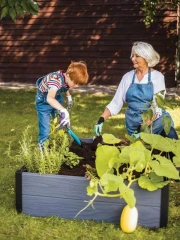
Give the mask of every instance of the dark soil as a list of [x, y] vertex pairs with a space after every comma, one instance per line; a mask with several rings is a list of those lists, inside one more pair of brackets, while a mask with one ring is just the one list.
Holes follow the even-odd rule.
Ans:
[[85, 176], [85, 172], [86, 170], [84, 166], [85, 165], [87, 164], [91, 166], [91, 167], [95, 167], [95, 152], [98, 143], [102, 142], [102, 138], [97, 138], [92, 142], [94, 143], [87, 143], [83, 142], [81, 147], [77, 143], [73, 142], [70, 148], [70, 151], [74, 152], [74, 153], [83, 158], [78, 165], [73, 168], [71, 168], [65, 165], [62, 165], [61, 169], [59, 174], [63, 175], [80, 176]]
[[[97, 148], [98, 143], [99, 143], [103, 144], [101, 135], [99, 136], [94, 139], [93, 143], [87, 143], [83, 142], [82, 147], [77, 144], [78, 143], [73, 142], [69, 150], [77, 154], [78, 156], [83, 157], [83, 158], [78, 165], [71, 169], [71, 168], [65, 165], [62, 165], [59, 174], [63, 175], [80, 176], [85, 176], [86, 168], [83, 166], [87, 164], [91, 166], [91, 167], [95, 167], [95, 152]], [[123, 141], [121, 144], [126, 145], [129, 143]]]

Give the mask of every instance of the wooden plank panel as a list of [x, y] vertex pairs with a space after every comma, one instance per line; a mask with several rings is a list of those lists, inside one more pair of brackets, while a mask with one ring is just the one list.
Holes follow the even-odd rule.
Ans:
[[[39, 216], [44, 217], [53, 215], [68, 219], [73, 219], [78, 212], [87, 205], [83, 200], [71, 199], [54, 198], [46, 197], [23, 195], [23, 213], [34, 216]], [[76, 219], [88, 220], [92, 219], [96, 221], [102, 222], [111, 222], [117, 224], [119, 224], [120, 215], [125, 204], [125, 203], [116, 203], [111, 204], [107, 198], [107, 202], [101, 202], [95, 201], [94, 205], [94, 209], [91, 207], [88, 208], [79, 215]], [[138, 221], [138, 225], [148, 227], [160, 227], [160, 207], [149, 207], [141, 205], [137, 205], [139, 216]]]
[[[142, 10], [139, 9], [139, 5], [127, 4], [129, 5], [115, 5], [111, 4], [113, 5], [78, 5], [70, 6], [64, 5], [66, 6], [58, 5], [53, 6], [45, 5], [44, 7], [40, 8], [40, 12], [43, 13], [51, 12], [56, 13], [56, 12], [60, 13], [62, 17], [66, 15], [76, 13], [78, 12], [79, 14], [78, 16], [84, 13], [86, 13], [93, 12], [95, 16], [98, 12], [101, 13], [105, 11], [108, 12], [109, 15], [113, 15], [113, 12], [116, 12], [123, 11], [123, 15], [124, 14], [130, 15], [130, 13], [135, 14], [137, 14], [137, 10], [138, 11], [142, 13]], [[157, 13], [161, 14], [162, 15], [166, 14], [167, 11], [170, 14], [172, 14], [176, 11], [172, 11], [168, 10], [166, 11], [158, 11]]]
[[[84, 19], [82, 19], [81, 23], [77, 22], [77, 23], [72, 21], [72, 22], [65, 21], [60, 24], [58, 22], [56, 23], [52, 22], [45, 25], [42, 25], [44, 24], [38, 22], [34, 23], [33, 24], [24, 22], [21, 24], [6, 24], [6, 22], [2, 22], [0, 26], [0, 30], [3, 31], [7, 29], [10, 30], [21, 30], [19, 29], [26, 30], [30, 30], [28, 29], [35, 30], [44, 31], [44, 29], [48, 30], [59, 29], [73, 29], [75, 30], [80, 29], [84, 30], [85, 29], [89, 29], [94, 30], [94, 28], [97, 29], [101, 29], [105, 30], [106, 28], [109, 29], [123, 29], [123, 31], [127, 32], [132, 31], [133, 26], [138, 26], [138, 22], [132, 19], [129, 23], [128, 29], [125, 28], [124, 23], [129, 21], [125, 21], [125, 17], [123, 17], [124, 21], [119, 22], [113, 22], [99, 21], [99, 23], [94, 23], [88, 19], [90, 23], [87, 23], [87, 25], [83, 23]], [[176, 22], [176, 18], [174, 17], [168, 17], [164, 18], [164, 23]], [[144, 29], [145, 31], [145, 26], [143, 26], [142, 17], [138, 17], [141, 18], [142, 28], [138, 28], [135, 30], [139, 32], [137, 33], [143, 33]], [[158, 29], [158, 33], [163, 31], [162, 27]], [[151, 29], [153, 29], [153, 26], [151, 26]], [[49, 18], [49, 16], [46, 17]]]
[[[56, 18], [53, 15], [53, 25], [57, 24], [56, 25], [56, 26], [64, 24], [73, 24], [75, 23], [80, 25], [81, 24], [86, 25], [84, 24], [93, 25], [103, 25], [105, 26], [109, 24], [114, 24], [118, 25], [118, 28], [123, 28], [136, 26], [138, 26], [141, 22], [144, 29], [144, 23], [142, 22], [142, 18], [140, 18], [136, 19], [140, 21], [133, 21], [133, 19], [129, 16], [121, 16], [117, 17], [113, 15], [114, 16], [109, 16], [108, 14], [107, 16], [103, 15], [98, 17], [87, 16], [86, 14], [86, 17], [82, 16], [73, 16], [75, 17], [71, 16], [66, 17]], [[11, 20], [4, 21], [2, 19], [1, 26], [6, 30], [5, 28], [8, 28], [8, 30], [11, 25], [15, 28], [18, 25], [22, 26], [31, 25], [50, 25], [49, 18], [43, 18], [37, 17], [37, 19], [29, 19], [27, 22], [23, 20], [18, 20], [13, 25]], [[162, 24], [168, 24], [164, 22], [176, 22], [176, 13], [174, 17], [168, 16], [163, 18], [163, 20], [164, 20]]]
[[[53, 57], [47, 56], [49, 57], [43, 56], [41, 56], [36, 55], [35, 57], [33, 52], [31, 56], [28, 55], [30, 54], [25, 55], [24, 53], [17, 53], [16, 55], [15, 53], [12, 60], [12, 56], [7, 56], [7, 54], [1, 55], [1, 63], [9, 63], [13, 60], [14, 63], [37, 63], [41, 64], [42, 63], [59, 63], [57, 64], [65, 63], [69, 64], [72, 59], [71, 57], [67, 57], [64, 61], [59, 54]], [[118, 69], [121, 65], [120, 66], [119, 64], [131, 63], [130, 59], [122, 59], [118, 57], [116, 59], [114, 58], [106, 58], [106, 60], [103, 56], [102, 58], [96, 58], [98, 59], [90, 58], [88, 60], [88, 65], [92, 67], [96, 67], [95, 63], [96, 64], [103, 64], [105, 68], [106, 67], [111, 64], [115, 65], [118, 64], [118, 66]], [[87, 58], [86, 59], [87, 61]]]
[[[24, 43], [18, 42], [18, 41], [14, 44], [3, 45], [4, 51], [1, 52], [5, 52], [11, 50], [7, 55], [11, 55], [9, 54], [12, 53], [12, 48], [15, 49], [14, 54], [15, 56], [15, 52], [22, 52], [23, 47], [26, 47], [26, 52], [37, 52], [36, 55], [40, 55], [45, 57], [49, 57], [48, 53], [51, 52], [57, 51], [59, 54], [59, 56], [65, 56], [63, 55], [69, 53], [69, 56], [75, 56], [77, 57], [82, 55], [87, 56], [92, 54], [97, 53], [96, 57], [97, 56], [99, 51], [99, 55], [109, 53], [109, 57], [113, 57], [122, 55], [126, 58], [130, 58], [132, 44], [122, 46], [122, 45], [117, 44], [113, 44], [113, 42], [107, 42], [106, 45], [102, 43], [104, 42], [99, 43], [94, 41], [94, 42], [89, 43], [90, 41], [85, 42], [75, 41], [73, 41], [78, 43], [76, 44], [68, 45], [61, 43], [53, 44], [53, 46], [51, 46], [51, 44], [47, 42], [40, 42], [35, 44], [34, 46], [32, 42], [23, 42]], [[156, 49], [159, 53], [161, 56], [162, 54], [161, 58], [165, 57], [167, 54], [171, 54], [170, 58], [174, 58], [176, 52], [172, 50], [173, 45], [165, 46], [167, 45], [159, 45], [159, 47], [157, 43]], [[2, 47], [1, 43], [0, 47]], [[98, 48], [97, 46], [98, 43]]]
[[[33, 24], [42, 20], [47, 18], [50, 20], [58, 19], [60, 18], [60, 14], [56, 13], [55, 14], [49, 13], [47, 15], [43, 14], [39, 15], [34, 15], [30, 18], [33, 20]], [[171, 15], [173, 16], [166, 16], [160, 15], [155, 17], [155, 24], [159, 23], [157, 22], [165, 23], [172, 22], [176, 22], [177, 19], [176, 14]], [[143, 23], [143, 14], [141, 17], [138, 13], [136, 16], [132, 16], [131, 18], [131, 15], [127, 16], [123, 16], [125, 17], [121, 18], [121, 22], [127, 23], [125, 22], [131, 23], [136, 22]], [[106, 17], [110, 19], [114, 17], [115, 15], [110, 16], [108, 15], [107, 17], [107, 14], [103, 16], [103, 14], [101, 15], [99, 14], [95, 16], [82, 16], [83, 19], [90, 18], [98, 20], [98, 17], [100, 21], [101, 19]], [[13, 20], [8, 19], [2, 19], [1, 21], [1, 25], [3, 24], [5, 25], [16, 24], [11, 21]], [[17, 21], [25, 22], [26, 24], [30, 22], [29, 16], [24, 18], [22, 19], [24, 20], [18, 19]], [[74, 18], [78, 19], [81, 17], [74, 16]], [[71, 17], [67, 15], [66, 20]], [[73, 17], [72, 15], [71, 18]], [[66, 18], [61, 18], [64, 19]], [[117, 15], [116, 17], [118, 17]]]
[[[97, 57], [99, 53], [102, 56], [107, 53], [109, 57], [119, 56], [123, 56], [126, 58], [130, 58], [131, 50], [130, 46], [126, 46], [122, 49], [118, 46], [105, 46], [101, 45], [97, 48], [96, 46], [86, 45], [80, 46], [77, 50], [77, 46], [63, 46], [53, 45], [54, 46], [45, 45], [42, 47], [43, 46], [23, 45], [26, 46], [26, 52], [39, 52], [39, 54], [44, 52], [44, 54], [48, 54], [48, 52], [54, 52], [58, 51], [61, 57], [62, 56], [67, 55], [72, 56], [76, 56], [77, 59], [81, 56], [88, 56], [92, 54], [93, 56], [96, 51]], [[167, 48], [163, 49], [161, 49], [168, 46], [164, 45], [161, 45], [157, 50], [160, 54], [163, 53], [169, 54], [173, 54], [174, 57], [176, 53], [172, 51], [171, 48]], [[13, 48], [15, 49], [15, 52], [19, 52], [23, 51], [23, 47], [21, 46], [15, 46], [9, 47], [11, 46], [6, 46], [5, 48], [4, 46], [4, 51], [8, 51]], [[74, 52], [75, 54], [72, 53]]]
[[[18, 68], [17, 70], [9, 67], [10, 68], [3, 69], [0, 74], [1, 79], [6, 78], [19, 78], [17, 77], [24, 78], [26, 76], [34, 74], [35, 75], [39, 74], [40, 76], [48, 73], [51, 72], [59, 70], [59, 65], [58, 67], [54, 67], [54, 64], [49, 64], [49, 68], [45, 67], [39, 68], [34, 68], [33, 74], [31, 69], [32, 68]], [[128, 71], [132, 70], [132, 64], [128, 64], [130, 65], [126, 65], [126, 67], [119, 69], [121, 70], [112, 69], [114, 70], [108, 69], [104, 69], [94, 70], [94, 69], [89, 67], [88, 69], [90, 69], [88, 71], [91, 76], [90, 76], [89, 80], [92, 80], [92, 78], [97, 80], [104, 79], [109, 79], [109, 80], [113, 77], [111, 76], [115, 76], [115, 79], [123, 75]], [[173, 75], [172, 73], [173, 65], [172, 68], [169, 70], [165, 70], [161, 72], [167, 77], [167, 78]], [[61, 67], [62, 70], [67, 68], [68, 64], [66, 64], [62, 63], [60, 67]]]
[[[39, 13], [38, 16], [40, 17], [44, 15], [47, 16], [47, 14], [60, 14], [62, 18], [67, 16], [70, 17], [74, 16], [79, 17], [84, 16], [85, 18], [91, 16], [95, 17], [100, 16], [127, 16], [138, 16], [138, 15], [142, 16], [144, 15], [144, 11], [143, 11], [137, 6], [132, 5], [132, 6], [129, 5], [126, 7], [120, 5], [116, 6], [115, 5], [111, 6], [105, 5], [101, 5], [97, 6], [93, 5], [91, 6], [86, 6], [80, 7], [82, 6], [71, 7], [67, 6], [63, 7], [61, 6], [49, 7], [51, 6], [41, 8]], [[162, 11], [157, 11], [156, 17], [157, 16], [174, 16], [175, 18], [176, 12], [177, 11], [170, 11], [168, 10], [164, 11], [160, 10]], [[19, 20], [17, 21], [22, 21], [20, 20]]]
[[[60, 6], [58, 5], [65, 6], [70, 5], [70, 4], [74, 6], [78, 5], [82, 6], [81, 5], [91, 6], [92, 5], [96, 6], [97, 5], [102, 5], [103, 7], [104, 3], [106, 5], [138, 5], [139, 7], [141, 6], [141, 2], [137, 0], [131, 1], [133, 0], [119, 0], [121, 1], [113, 0], [106, 0], [106, 2], [103, 1], [105, 0], [99, 0], [93, 1], [89, 0], [81, 1], [83, 0], [79, 1], [80, 0], [76, 1], [66, 0], [62, 1], [52, 0], [51, 1], [45, 0], [38, 0], [38, 3], [41, 3], [43, 7], [44, 5], [49, 6]], [[172, 5], [168, 6], [168, 9], [173, 9]]]
[[[27, 52], [23, 53], [17, 50], [13, 53], [9, 52], [7, 56], [11, 57], [11, 61], [8, 63], [14, 62], [18, 62], [16, 61], [17, 57], [16, 59], [17, 56], [23, 57], [21, 56], [27, 56], [32, 60], [29, 62], [36, 62], [36, 60], [39, 57], [46, 59], [50, 59], [47, 61], [51, 62], [51, 58], [52, 56], [57, 57], [59, 58], [59, 62], [64, 63], [62, 62], [66, 63], [72, 60], [73, 61], [77, 61], [82, 60], [86, 62], [87, 64], [92, 61], [97, 62], [95, 61], [103, 60], [101, 61], [111, 58], [111, 62], [116, 62], [120, 57], [124, 64], [125, 63], [130, 62], [130, 51], [123, 52], [115, 51], [114, 53], [101, 51], [95, 52], [90, 51], [86, 52], [85, 51], [77, 52], [57, 52], [51, 51], [53, 52], [47, 51], [34, 51], [34, 49], [32, 49]], [[169, 51], [169, 54], [173, 54], [169, 57], [168, 61], [167, 58], [163, 59], [163, 56], [167, 56], [166, 55], [168, 51], [162, 52], [159, 51], [161, 58], [162, 56], [162, 61], [161, 68], [164, 69], [168, 70], [170, 68], [163, 65], [168, 63], [172, 65], [175, 65], [174, 56], [176, 54]], [[1, 63], [3, 63], [3, 57], [5, 53], [6, 52], [2, 53]], [[62, 59], [64, 56], [65, 60], [63, 61]], [[21, 60], [19, 63], [22, 62]]]
[[[111, 29], [111, 27], [109, 27], [100, 29], [93, 27], [95, 28], [70, 29], [72, 28], [61, 29], [57, 28], [58, 29], [48, 29], [44, 28], [42, 29], [40, 28], [35, 31], [34, 30], [30, 28], [26, 29], [13, 29], [15, 28], [10, 29], [9, 27], [1, 30], [0, 31], [1, 36], [7, 35], [14, 36], [18, 35], [22, 36], [23, 35], [27, 36], [30, 35], [37, 36], [41, 35], [46, 36], [63, 36], [78, 37], [82, 37], [82, 38], [88, 34], [89, 38], [94, 37], [99, 37], [108, 35], [112, 37], [117, 36], [121, 37], [122, 35], [122, 29], [120, 28], [115, 28]], [[153, 25], [150, 27], [145, 27], [143, 22], [141, 22], [139, 26], [137, 26], [144, 30], [143, 37], [148, 37], [152, 38], [155, 36], [160, 36], [162, 40], [162, 38], [167, 35], [169, 38], [165, 40], [167, 41], [171, 41], [170, 40], [169, 36], [174, 37], [176, 36], [176, 22], [170, 23], [161, 24], [161, 27], [157, 29], [157, 26]], [[127, 38], [131, 38], [133, 42], [135, 37], [141, 39], [142, 37], [139, 33], [137, 30], [137, 32], [131, 31], [127, 29], [125, 32], [123, 29], [123, 34], [127, 40]]]
[[[65, 7], [59, 6], [52, 7], [48, 6], [44, 6], [44, 7], [40, 9], [40, 11], [38, 15], [34, 15], [32, 19], [37, 19], [42, 16], [43, 17], [48, 16], [45, 14], [57, 14], [55, 15], [56, 17], [58, 13], [59, 14], [61, 18], [59, 19], [68, 19], [74, 16], [75, 17], [79, 17], [83, 16], [84, 18], [88, 18], [89, 16], [98, 17], [105, 17], [126, 16], [136, 16], [140, 15], [143, 16], [144, 12], [140, 9], [138, 5], [126, 5], [128, 6], [120, 5], [117, 6], [113, 5], [110, 6], [106, 5], [101, 5], [97, 6], [93, 5], [91, 6], [82, 6], [84, 7], [78, 6], [71, 7], [63, 6]], [[160, 10], [162, 11], [157, 11], [156, 17], [157, 16], [162, 16], [160, 17], [167, 16], [174, 16], [174, 18], [176, 14], [176, 10], [173, 11], [169, 10]], [[29, 20], [29, 16], [24, 17], [26, 18], [17, 18], [17, 24], [25, 20]], [[7, 20], [7, 23], [11, 23], [11, 19]], [[6, 20], [1, 20], [4, 21]]]
[[[5, 67], [5, 64], [0, 64], [0, 67], [3, 68], [2, 73], [8, 71], [6, 70], [10, 68], [12, 69], [8, 72], [18, 73], [22, 73], [22, 69], [26, 74], [31, 73], [33, 67], [34, 69], [34, 73], [40, 72], [41, 70], [45, 69], [47, 73], [52, 71], [52, 64], [51, 62], [42, 64], [40, 63], [35, 62], [33, 63], [22, 63], [19, 68], [19, 63], [15, 64], [13, 63], [9, 64], [9, 62]], [[106, 64], [98, 63], [100, 64], [96, 63], [89, 64], [89, 61], [88, 64], [88, 70], [90, 71], [92, 70], [94, 74], [100, 74], [98, 75], [105, 74], [111, 74], [109, 75], [117, 74], [117, 76], [119, 72], [119, 68], [126, 69], [129, 67], [133, 68], [131, 62], [124, 64], [110, 64], [104, 63]], [[53, 69], [59, 69], [60, 63], [53, 63]], [[66, 65], [68, 66], [70, 62], [69, 61]], [[175, 64], [171, 66], [171, 67], [175, 67]], [[65, 65], [63, 62], [63, 66]]]
[[[23, 195], [23, 213], [26, 214], [34, 216], [40, 216], [44, 217], [53, 215], [68, 219], [73, 219], [75, 216], [86, 204], [83, 200], [75, 199], [73, 201], [69, 199], [55, 198], [32, 196]], [[81, 214], [79, 215], [77, 219], [90, 220], [95, 219], [93, 220], [100, 221], [118, 223], [120, 214], [119, 213], [122, 209], [125, 204], [121, 207], [121, 205], [119, 204], [110, 204], [109, 201], [106, 203], [99, 202], [95, 203], [95, 209], [90, 208], [85, 211]], [[107, 209], [107, 211], [106, 212], [103, 210]]]
[[[68, 176], [56, 175], [42, 175], [30, 173], [23, 173], [22, 180], [22, 189], [23, 195], [38, 196], [57, 198], [61, 195], [61, 198], [70, 199], [82, 199], [87, 200], [91, 199], [86, 193], [86, 188], [90, 182], [83, 177]], [[133, 184], [132, 186], [135, 192], [136, 197], [138, 205], [156, 206], [160, 206], [161, 202], [161, 190], [151, 192], [141, 189], [137, 184]], [[98, 198], [97, 201], [104, 202], [114, 203], [118, 203], [122, 201], [121, 199], [117, 198]]]
[[[22, 41], [26, 40], [31, 41], [37, 40], [35, 41], [49, 41], [53, 39], [54, 40], [65, 40], [80, 39], [84, 41], [91, 40], [108, 40], [113, 42], [114, 40], [118, 40], [123, 44], [127, 45], [127, 43], [132, 43], [132, 39], [130, 39], [127, 35], [117, 34], [109, 35], [105, 33], [98, 33], [94, 32], [91, 34], [86, 34], [82, 32], [82, 33], [79, 31], [71, 33], [67, 33], [67, 35], [64, 35], [59, 33], [58, 35], [54, 32], [55, 35], [52, 34], [51, 36], [46, 34], [46, 32], [42, 32], [41, 35], [34, 35], [32, 31], [29, 31], [29, 33], [23, 33], [23, 36], [19, 31], [19, 35], [12, 35], [12, 32], [6, 32], [5, 31], [3, 35], [0, 35], [0, 42], [9, 41]], [[159, 34], [155, 36], [151, 36], [151, 44], [156, 43], [157, 45], [161, 45], [160, 42], [162, 38], [163, 37]], [[174, 33], [174, 37], [172, 34], [171, 41], [173, 45], [177, 39], [177, 37]], [[149, 41], [149, 36], [148, 34], [144, 36], [144, 41]], [[134, 35], [133, 33], [134, 38], [139, 38], [139, 34]]]
[[55, 0], [50, 0], [52, 1], [46, 0], [38, 0], [39, 3], [44, 4], [44, 3], [47, 4], [51, 4], [49, 5], [53, 4], [60, 5], [58, 4], [66, 6], [71, 4], [72, 5], [96, 5], [94, 6], [99, 5], [104, 5], [104, 4], [108, 5], [112, 5], [127, 4], [138, 4], [139, 6], [140, 2], [137, 0], [134, 1], [130, 0], [119, 0], [121, 1], [113, 0], [106, 0], [105, 4], [104, 1], [105, 0], [98, 0], [94, 1], [90, 0], [77, 0], [79, 1], [63, 0], [59, 1]]
[[[68, 63], [55, 64], [57, 63], [42, 64], [45, 66], [38, 67], [34, 66], [36, 65], [36, 63], [30, 66], [30, 64], [26, 67], [13, 67], [13, 66], [9, 64], [10, 65], [5, 68], [1, 66], [2, 70], [0, 74], [6, 73], [8, 74], [10, 73], [19, 74], [23, 71], [24, 74], [27, 74], [32, 72], [32, 68], [31, 70], [32, 66], [34, 69], [33, 73], [37, 73], [43, 71], [43, 72], [45, 71], [46, 73], [59, 70], [60, 67], [66, 67], [70, 64]], [[122, 65], [121, 69], [111, 66], [108, 67], [108, 64], [104, 65], [105, 66], [104, 68], [101, 64], [98, 70], [98, 64], [94, 63], [94, 67], [91, 65], [86, 61], [88, 68], [89, 72], [93, 71], [94, 75], [98, 75], [102, 77], [102, 74], [106, 75], [108, 72], [108, 75], [113, 75], [113, 74], [117, 75], [123, 71], [127, 70], [127, 68], [131, 70], [132, 68], [133, 70], [132, 63], [122, 64], [121, 67]], [[172, 65], [170, 69], [165, 69], [163, 70], [167, 73], [172, 70], [175, 66], [175, 65], [176, 64]], [[161, 67], [157, 67], [157, 69], [159, 68]]]
[[[103, 12], [105, 11], [113, 15], [111, 12], [118, 12], [123, 11], [123, 14], [131, 15], [133, 14], [137, 14], [137, 10], [140, 13], [144, 14], [144, 10], [143, 12], [141, 8], [140, 9], [141, 5], [136, 4], [132, 4], [132, 1], [131, 4], [124, 4], [118, 3], [117, 5], [113, 4], [109, 5], [108, 4], [94, 5], [96, 4], [90, 5], [85, 4], [83, 5], [78, 5], [80, 4], [74, 5], [67, 5], [67, 4], [63, 6], [62, 4], [44, 4], [44, 6], [42, 7], [40, 7], [40, 12], [53, 12], [53, 13], [57, 12], [61, 14], [61, 16], [64, 16], [65, 14], [77, 12], [81, 13], [83, 12], [85, 13], [90, 12], [94, 12], [95, 14], [98, 12]], [[176, 7], [172, 8], [169, 8], [166, 6], [163, 8], [164, 7], [157, 9], [157, 16], [162, 15], [174, 15], [176, 12]]]
[[[101, 79], [108, 79], [115, 75], [117, 76], [120, 75], [121, 72], [123, 72], [123, 76], [126, 73], [128, 68], [129, 68], [129, 72], [132, 68], [132, 64], [128, 64], [130, 65], [124, 65], [124, 68], [121, 68], [121, 71], [117, 70], [119, 69], [109, 69], [105, 68], [97, 69], [92, 69], [94, 68], [89, 69], [89, 74], [91, 74], [94, 79], [94, 76], [96, 80]], [[8, 73], [11, 73], [11, 77], [12, 79], [13, 75], [18, 75], [24, 72], [24, 75], [28, 75], [32, 73], [32, 69], [31, 67], [21, 68], [14, 68], [11, 67], [7, 68], [3, 68], [1, 72], [1, 76], [3, 76], [3, 73], [6, 74], [8, 70]], [[44, 75], [49, 73], [55, 71], [59, 70], [59, 65], [56, 66], [49, 64], [47, 66], [36, 68], [34, 66], [33, 73], [35, 74]], [[62, 69], [66, 69], [67, 65], [67, 64], [65, 65], [60, 65], [64, 68]], [[91, 78], [90, 79], [91, 81]]]

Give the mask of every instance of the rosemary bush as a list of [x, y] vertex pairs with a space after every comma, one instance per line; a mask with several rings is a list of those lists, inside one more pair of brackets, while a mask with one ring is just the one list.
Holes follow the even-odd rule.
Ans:
[[59, 128], [57, 117], [51, 121], [50, 128], [50, 132], [49, 139], [45, 142], [43, 150], [39, 149], [36, 143], [34, 143], [33, 138], [30, 133], [31, 128], [32, 127], [28, 126], [23, 133], [21, 139], [19, 143], [20, 145], [18, 153], [16, 157], [18, 161], [22, 162], [25, 166], [28, 172], [38, 173], [43, 174], [58, 174], [61, 168], [62, 164], [65, 164], [71, 168], [79, 164], [79, 162], [82, 158], [77, 155], [69, 150], [73, 140], [70, 137], [65, 130]]

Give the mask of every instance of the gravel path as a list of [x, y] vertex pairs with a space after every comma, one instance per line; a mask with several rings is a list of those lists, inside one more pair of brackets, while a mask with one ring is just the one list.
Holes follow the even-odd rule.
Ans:
[[[85, 86], [79, 87], [75, 89], [71, 89], [72, 92], [83, 93], [87, 93], [99, 95], [100, 94], [114, 94], [117, 88], [117, 86], [115, 85], [87, 85]], [[3, 83], [5, 82], [0, 82], [0, 89], [12, 89], [14, 90], [25, 89], [29, 90], [34, 89], [36, 88], [35, 84], [21, 83], [11, 82]], [[169, 88], [168, 87], [166, 96], [167, 98], [180, 99], [180, 87], [178, 88]]]

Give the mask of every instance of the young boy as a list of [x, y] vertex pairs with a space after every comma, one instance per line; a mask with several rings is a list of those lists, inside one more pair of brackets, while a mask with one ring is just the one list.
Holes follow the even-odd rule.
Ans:
[[55, 116], [55, 113], [58, 113], [60, 116], [60, 126], [66, 126], [68, 129], [70, 126], [70, 121], [69, 114], [66, 108], [63, 107], [62, 102], [63, 102], [62, 93], [65, 92], [67, 97], [67, 103], [68, 105], [72, 103], [72, 98], [69, 91], [70, 88], [74, 88], [78, 86], [87, 84], [88, 80], [88, 75], [87, 68], [85, 63], [80, 61], [81, 62], [72, 62], [68, 67], [66, 73], [61, 70], [54, 72], [48, 74], [38, 79], [36, 83], [37, 88], [36, 101], [36, 108], [38, 116], [38, 125], [39, 129], [38, 142], [39, 148], [42, 149], [44, 143], [47, 139], [49, 135], [50, 129], [50, 118]]

